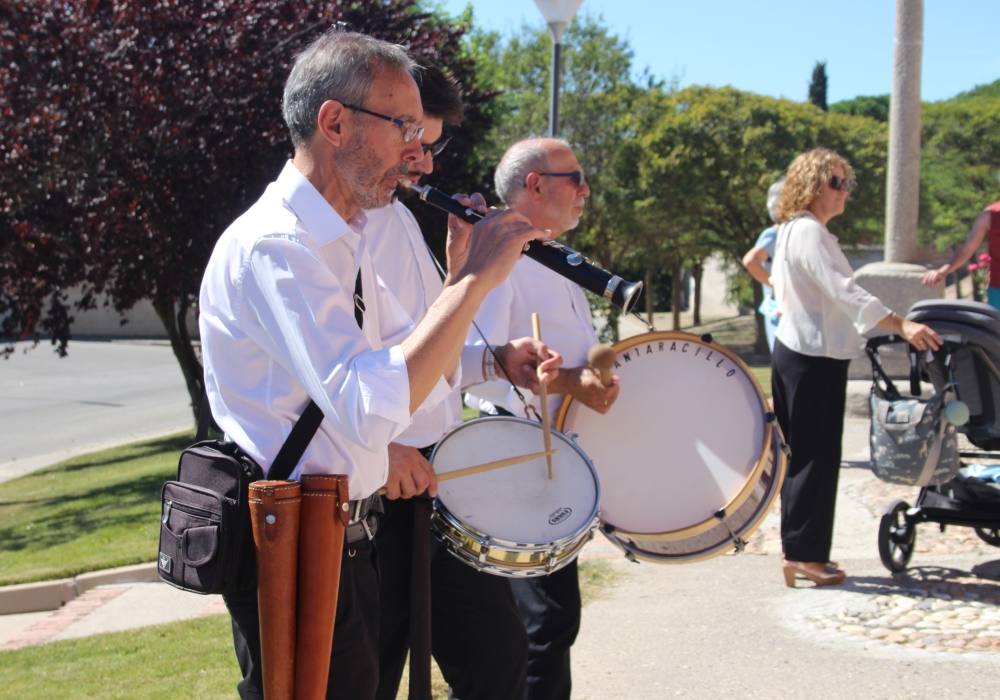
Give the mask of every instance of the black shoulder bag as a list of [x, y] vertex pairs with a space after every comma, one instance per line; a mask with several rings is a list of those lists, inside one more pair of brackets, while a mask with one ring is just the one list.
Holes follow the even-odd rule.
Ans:
[[[162, 489], [158, 565], [159, 576], [164, 582], [187, 591], [204, 594], [234, 593], [256, 588], [256, 566], [248, 499], [249, 483], [265, 478], [262, 468], [233, 442], [218, 440], [205, 440], [210, 412], [207, 396], [203, 396], [197, 436], [199, 441], [185, 449], [180, 456], [176, 480], [165, 482]], [[311, 399], [276, 456], [268, 475], [271, 480], [286, 480], [297, 464], [323, 419], [323, 413]], [[362, 328], [364, 307], [359, 269], [354, 292], [356, 322]]]

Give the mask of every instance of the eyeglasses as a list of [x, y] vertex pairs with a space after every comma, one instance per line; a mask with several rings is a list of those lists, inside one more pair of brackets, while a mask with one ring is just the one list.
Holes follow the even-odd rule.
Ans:
[[829, 181], [829, 186], [833, 189], [850, 193], [855, 189], [856, 183], [853, 179], [845, 178], [841, 178], [837, 176], [832, 176]]
[[343, 103], [343, 106], [354, 111], [359, 112], [382, 119], [391, 123], [398, 127], [402, 133], [403, 143], [409, 143], [423, 135], [424, 127], [414, 122], [390, 116], [376, 112], [354, 105]]
[[562, 172], [538, 172], [538, 176], [565, 177], [570, 178], [577, 188], [581, 187], [586, 184], [586, 178], [584, 173], [581, 169], [576, 171]]
[[425, 155], [429, 153], [432, 157], [437, 157], [446, 149], [452, 137], [447, 137], [432, 144], [423, 144], [421, 145], [423, 152]]

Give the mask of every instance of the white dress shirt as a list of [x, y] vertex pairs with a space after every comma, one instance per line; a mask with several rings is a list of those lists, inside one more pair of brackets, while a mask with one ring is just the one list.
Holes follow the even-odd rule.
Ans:
[[[365, 237], [375, 271], [380, 280], [400, 302], [413, 325], [419, 322], [443, 289], [443, 284], [416, 220], [410, 210], [398, 200], [380, 209], [366, 211]], [[457, 390], [444, 400], [433, 406], [424, 405], [413, 414], [411, 426], [394, 439], [397, 443], [420, 448], [436, 443], [444, 434], [462, 421], [461, 393]], [[482, 380], [482, 345], [476, 348], [466, 348], [462, 355], [461, 382]], [[384, 343], [393, 344], [401, 340], [397, 333], [382, 337]]]
[[811, 214], [806, 213], [780, 226], [771, 275], [781, 315], [775, 336], [787, 347], [801, 354], [849, 360], [860, 354], [863, 348], [862, 334], [871, 330], [892, 311], [883, 303], [856, 283], [850, 266], [834, 235]]
[[[539, 313], [542, 339], [547, 346], [563, 355], [563, 366], [569, 368], [587, 365], [587, 352], [598, 340], [594, 329], [589, 305], [580, 287], [530, 258], [522, 257], [515, 265], [509, 278], [489, 294], [477, 314], [476, 321], [491, 345], [504, 343], [511, 339], [532, 335], [532, 312]], [[477, 385], [468, 391], [466, 405], [488, 412], [496, 405], [517, 416], [524, 417], [524, 406], [506, 381], [494, 381]], [[563, 394], [549, 394], [550, 415], [554, 417], [563, 399]], [[523, 388], [524, 397], [538, 410], [540, 406], [538, 396]], [[466, 342], [482, 346], [483, 342], [473, 328]]]
[[[409, 326], [410, 320], [399, 303], [377, 281], [362, 235], [364, 216], [346, 223], [290, 161], [260, 199], [222, 234], [212, 254], [201, 286], [199, 322], [208, 396], [213, 415], [223, 431], [267, 471], [311, 396], [325, 417], [291, 477], [306, 473], [347, 474], [352, 499], [365, 497], [384, 485], [387, 475], [387, 444], [409, 425], [410, 386], [402, 347], [384, 344], [380, 339]], [[364, 331], [357, 327], [353, 300], [355, 280], [360, 269], [365, 302]], [[452, 388], [442, 376], [425, 403], [431, 405], [449, 396]]]

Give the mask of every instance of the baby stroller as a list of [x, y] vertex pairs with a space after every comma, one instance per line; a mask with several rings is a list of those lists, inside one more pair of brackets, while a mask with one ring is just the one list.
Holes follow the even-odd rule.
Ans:
[[[957, 300], [929, 300], [916, 303], [907, 315], [908, 319], [929, 325], [941, 335], [944, 342], [939, 351], [918, 353], [907, 345], [910, 369], [910, 393], [919, 398], [921, 379], [932, 382], [936, 394], [951, 392], [968, 407], [968, 419], [963, 414], [956, 422], [956, 427], [979, 451], [957, 453], [962, 457], [1000, 457], [1000, 395], [1000, 312], [987, 304]], [[920, 523], [937, 523], [942, 531], [949, 525], [973, 528], [979, 538], [991, 545], [1000, 547], [1000, 485], [993, 478], [1000, 470], [965, 464], [948, 478], [936, 479], [929, 485], [922, 486], [912, 507], [902, 499], [890, 505], [881, 519], [878, 532], [878, 548], [881, 561], [890, 572], [905, 571], [913, 553], [916, 540], [916, 526]], [[866, 348], [877, 376], [880, 369], [878, 349], [886, 345], [903, 341], [890, 336], [870, 339]], [[876, 380], [873, 392], [883, 391]]]

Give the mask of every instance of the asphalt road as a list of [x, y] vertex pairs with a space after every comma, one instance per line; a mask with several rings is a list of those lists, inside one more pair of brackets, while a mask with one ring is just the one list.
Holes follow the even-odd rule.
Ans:
[[60, 358], [46, 342], [30, 350], [30, 343], [18, 343], [16, 353], [0, 364], [0, 481], [8, 480], [78, 453], [179, 431], [192, 427], [193, 421], [182, 373], [167, 342], [143, 341], [74, 341], [70, 343], [68, 357]]

